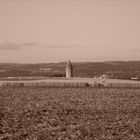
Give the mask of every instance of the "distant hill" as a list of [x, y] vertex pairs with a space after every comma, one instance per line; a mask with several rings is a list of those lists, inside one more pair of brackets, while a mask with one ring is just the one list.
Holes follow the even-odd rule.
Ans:
[[[133, 78], [140, 79], [140, 61], [108, 61], [104, 62], [74, 62], [72, 63], [74, 68], [74, 76], [77, 77], [92, 77], [104, 75], [108, 75], [106, 76], [110, 78], [121, 79], [129, 79]], [[64, 77], [65, 75], [65, 67], [66, 63], [65, 62], [62, 62], [58, 63], [46, 63], [30, 64], [26, 64], [6, 63], [0, 63], [0, 77], [6, 77], [25, 76], [37, 76], [56, 77]]]

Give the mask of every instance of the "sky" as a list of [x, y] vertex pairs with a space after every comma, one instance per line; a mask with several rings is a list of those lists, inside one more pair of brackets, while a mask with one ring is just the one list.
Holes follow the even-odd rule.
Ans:
[[89, 61], [93, 62], [102, 61], [114, 61], [119, 60], [126, 61], [130, 61], [140, 60], [140, 0], [0, 0], [0, 63], [40, 63], [59, 62], [63, 62], [69, 60], [78, 62], [85, 61], [83, 62]]

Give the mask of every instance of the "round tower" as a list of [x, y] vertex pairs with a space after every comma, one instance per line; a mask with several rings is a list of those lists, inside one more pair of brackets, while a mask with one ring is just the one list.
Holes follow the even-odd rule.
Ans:
[[66, 78], [70, 78], [73, 77], [73, 68], [71, 63], [70, 60], [69, 60], [66, 65]]

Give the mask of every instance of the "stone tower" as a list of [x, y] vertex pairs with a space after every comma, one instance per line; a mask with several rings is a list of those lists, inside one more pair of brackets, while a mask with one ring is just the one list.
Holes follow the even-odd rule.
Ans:
[[66, 78], [70, 78], [73, 77], [73, 68], [71, 63], [70, 60], [69, 60], [66, 65]]

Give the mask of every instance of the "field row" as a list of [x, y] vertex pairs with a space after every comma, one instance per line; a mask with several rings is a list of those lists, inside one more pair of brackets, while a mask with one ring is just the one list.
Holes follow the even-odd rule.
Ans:
[[122, 83], [117, 82], [113, 82], [107, 81], [109, 82], [103, 81], [80, 81], [82, 82], [76, 81], [65, 81], [67, 80], [63, 81], [57, 81], [53, 80], [49, 81], [45, 80], [47, 81], [19, 81], [9, 82], [11, 81], [7, 82], [1, 82], [0, 85], [2, 87], [23, 87], [21, 86], [28, 87], [97, 87], [101, 88], [99, 87], [112, 88], [140, 88], [140, 82], [136, 83], [137, 82], [131, 83], [133, 82], [120, 82]]
[[0, 100], [1, 98], [0, 107], [1, 111], [0, 112], [0, 139], [3, 140], [63, 140], [129, 140], [140, 140], [140, 89], [111, 89], [77, 88], [48, 88], [44, 87], [40, 88], [36, 87], [32, 88], [21, 87], [19, 88], [0, 88]]

